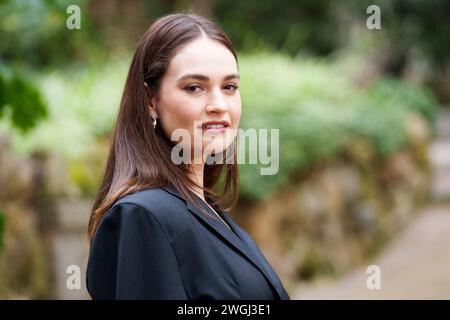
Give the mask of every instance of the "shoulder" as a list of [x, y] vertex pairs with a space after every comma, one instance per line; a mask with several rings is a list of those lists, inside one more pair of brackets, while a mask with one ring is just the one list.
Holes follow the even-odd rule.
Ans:
[[155, 220], [161, 227], [167, 231], [177, 231], [182, 225], [186, 225], [187, 213], [186, 203], [181, 199], [162, 188], [152, 188], [140, 190], [125, 196], [117, 200], [105, 215], [105, 219], [114, 219], [139, 221], [143, 219], [148, 219]]

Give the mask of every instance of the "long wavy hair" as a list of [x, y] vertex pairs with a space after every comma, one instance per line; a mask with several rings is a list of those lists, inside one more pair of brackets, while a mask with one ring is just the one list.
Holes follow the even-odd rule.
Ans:
[[[161, 80], [166, 72], [171, 59], [181, 47], [201, 36], [203, 32], [207, 37], [224, 45], [234, 56], [237, 62], [236, 52], [230, 39], [217, 24], [201, 16], [190, 13], [176, 13], [161, 17], [152, 23], [141, 39], [132, 60], [125, 85], [118, 115], [111, 137], [109, 154], [101, 183], [92, 208], [88, 230], [88, 239], [92, 240], [101, 219], [117, 200], [126, 195], [143, 189], [167, 186], [175, 189], [188, 201], [204, 212], [206, 212], [195, 200], [190, 191], [199, 186], [188, 177], [191, 167], [187, 164], [174, 164], [171, 160], [171, 151], [174, 143], [165, 135], [160, 120], [154, 129], [148, 105], [152, 97], [158, 97]], [[204, 171], [204, 191], [206, 201], [215, 209], [227, 212], [236, 206], [238, 194], [238, 171], [235, 140], [232, 145], [234, 162], [227, 163], [224, 152], [223, 163], [205, 164]], [[149, 90], [145, 89], [144, 82], [148, 85]]]

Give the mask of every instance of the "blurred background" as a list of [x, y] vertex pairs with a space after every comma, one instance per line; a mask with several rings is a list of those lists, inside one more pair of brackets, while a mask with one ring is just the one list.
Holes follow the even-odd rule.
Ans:
[[[257, 165], [241, 165], [240, 201], [233, 216], [254, 238], [276, 270], [293, 299], [393, 299], [450, 299], [450, 80], [450, 4], [449, 0], [339, 1], [312, 0], [294, 1], [156, 0], [98, 1], [12, 0], [0, 3], [0, 299], [87, 299], [84, 274], [88, 251], [86, 231], [90, 210], [107, 158], [109, 138], [116, 115], [132, 54], [140, 38], [154, 19], [164, 14], [189, 9], [214, 19], [232, 38], [239, 52], [240, 88], [243, 104], [241, 128], [280, 128], [280, 157], [278, 175], [262, 176]], [[69, 5], [79, 5], [81, 17], [81, 29], [70, 30], [66, 25]], [[368, 265], [379, 265], [381, 273], [381, 290], [368, 290]], [[379, 5], [382, 29], [369, 29], [365, 23], [371, 14], [366, 12], [368, 5]], [[67, 287], [71, 264], [80, 268], [81, 288], [72, 290]]]

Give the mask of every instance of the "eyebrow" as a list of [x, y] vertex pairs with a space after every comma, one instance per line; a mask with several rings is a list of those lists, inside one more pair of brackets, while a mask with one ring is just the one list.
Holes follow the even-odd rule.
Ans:
[[[178, 82], [180, 82], [186, 79], [196, 79], [202, 81], [209, 81], [210, 79], [210, 78], [204, 75], [198, 74], [187, 74], [185, 75], [184, 75], [178, 79]], [[241, 77], [237, 74], [232, 74], [225, 76], [222, 81], [226, 81], [232, 79], [238, 79]]]

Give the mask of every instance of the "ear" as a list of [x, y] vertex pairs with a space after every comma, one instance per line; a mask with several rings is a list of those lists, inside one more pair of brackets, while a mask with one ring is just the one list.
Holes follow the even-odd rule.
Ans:
[[151, 90], [148, 86], [147, 83], [144, 82], [145, 92], [146, 90], [147, 98], [149, 99], [150, 103], [148, 106], [150, 110], [150, 114], [156, 119], [158, 118], [156, 108], [156, 101], [155, 97], [151, 95]]
[[149, 87], [145, 81], [144, 82], [144, 87], [146, 94], [147, 98], [149, 98], [150, 100], [151, 96], [151, 91]]
[[155, 108], [154, 108], [149, 105], [149, 108], [151, 116], [155, 118], [156, 119], [158, 119], [158, 116], [156, 111]]

